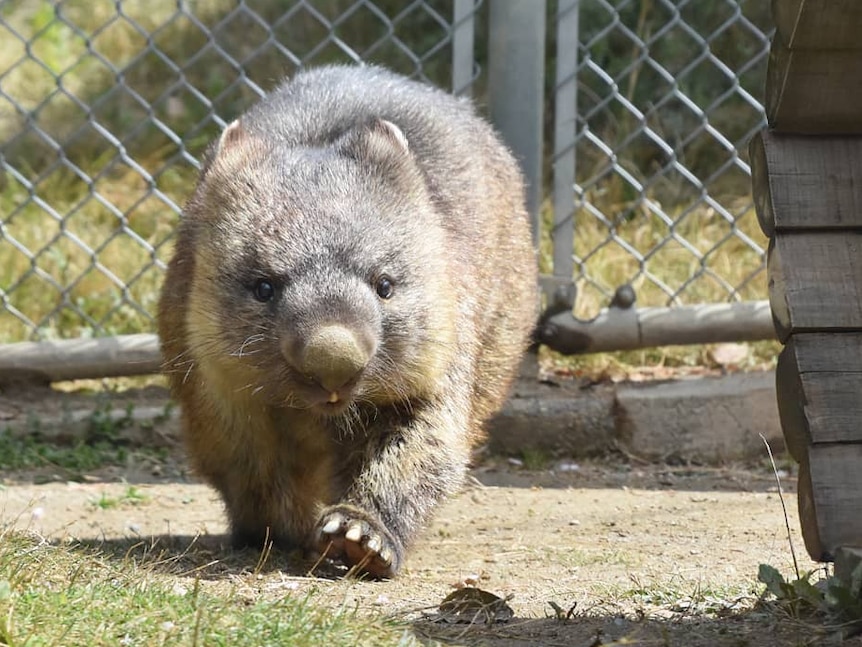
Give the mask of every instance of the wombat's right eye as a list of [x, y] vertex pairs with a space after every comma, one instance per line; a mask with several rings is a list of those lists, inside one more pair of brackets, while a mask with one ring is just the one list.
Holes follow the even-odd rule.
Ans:
[[394, 285], [392, 281], [389, 277], [384, 275], [377, 279], [375, 287], [377, 293], [380, 298], [385, 300], [391, 298], [394, 292]]
[[253, 291], [254, 297], [261, 302], [268, 302], [275, 296], [275, 289], [271, 281], [264, 279], [260, 279], [254, 284]]

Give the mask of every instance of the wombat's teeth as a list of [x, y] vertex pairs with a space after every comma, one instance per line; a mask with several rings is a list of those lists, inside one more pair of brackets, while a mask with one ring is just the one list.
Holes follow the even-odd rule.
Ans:
[[339, 397], [338, 393], [333, 391], [332, 393], [331, 391], [328, 401], [330, 403], [336, 403], [339, 401]]
[[325, 524], [321, 531], [322, 533], [327, 534], [333, 534], [338, 531], [341, 526], [342, 522], [341, 518], [337, 517], [333, 517]]
[[381, 541], [379, 537], [374, 536], [370, 538], [367, 542], [366, 546], [368, 550], [379, 554], [381, 547]]
[[348, 541], [356, 542], [360, 541], [362, 535], [362, 531], [361, 527], [358, 523], [350, 526], [347, 530], [344, 536]]

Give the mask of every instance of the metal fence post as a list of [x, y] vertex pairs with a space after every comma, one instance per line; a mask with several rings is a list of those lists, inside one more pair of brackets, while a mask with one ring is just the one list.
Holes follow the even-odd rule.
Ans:
[[[576, 149], [577, 121], [577, 78], [579, 27], [579, 0], [559, 0], [557, 15], [557, 41], [554, 104], [553, 202], [553, 227], [551, 232], [553, 245], [553, 275], [556, 283], [561, 287], [569, 286], [573, 281], [574, 265], [574, 237]], [[568, 300], [574, 301], [574, 290], [567, 290]]]
[[489, 69], [488, 76], [490, 117], [521, 164], [527, 180], [527, 207], [532, 219], [534, 241], [538, 241], [539, 224], [543, 185], [542, 180], [543, 130], [545, 59], [546, 0], [491, 0], [489, 4]]
[[469, 96], [471, 92], [471, 86], [474, 79], [475, 18], [476, 7], [473, 0], [455, 0], [453, 10], [452, 35], [452, 94]]

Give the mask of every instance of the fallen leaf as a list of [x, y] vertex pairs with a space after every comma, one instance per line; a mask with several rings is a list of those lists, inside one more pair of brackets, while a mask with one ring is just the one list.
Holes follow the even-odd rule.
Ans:
[[514, 616], [514, 612], [507, 602], [511, 597], [503, 598], [484, 590], [473, 587], [464, 587], [449, 594], [439, 605], [439, 615], [434, 619], [439, 622], [474, 624], [492, 624], [498, 622], [507, 622]]

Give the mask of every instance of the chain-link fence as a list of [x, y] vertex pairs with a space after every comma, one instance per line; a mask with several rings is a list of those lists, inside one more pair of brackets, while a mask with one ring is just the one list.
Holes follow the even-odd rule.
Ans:
[[[221, 128], [285, 75], [302, 66], [338, 61], [368, 60], [461, 92], [469, 87], [482, 105], [485, 82], [488, 4], [471, 0], [369, 1], [212, 0], [0, 1], [0, 342], [149, 331], [178, 213], [194, 182], [198, 156]], [[621, 283], [633, 283], [641, 304], [694, 303], [765, 297], [764, 256], [751, 205], [745, 142], [762, 124], [761, 95], [769, 28], [766, 3], [740, 0], [580, 0], [550, 2], [548, 35], [563, 52], [568, 38], [581, 39], [570, 65], [552, 54], [548, 62], [549, 92], [547, 130], [557, 133], [547, 163], [556, 167], [553, 209], [545, 209], [541, 261], [545, 271], [576, 278], [580, 287], [579, 312], [590, 313]]]
[[[746, 151], [749, 138], [766, 124], [761, 103], [772, 26], [767, 3], [741, 0], [658, 0], [654, 1], [560, 0], [557, 35], [555, 164], [556, 168], [552, 237], [554, 274], [563, 277], [575, 276], [579, 288], [576, 312], [593, 315], [620, 284], [632, 284], [642, 305], [669, 305], [764, 299], [766, 295], [764, 239], [757, 225], [750, 193], [750, 173]], [[567, 189], [574, 181], [576, 193], [574, 209]], [[566, 44], [575, 32], [580, 45]], [[573, 229], [575, 254], [571, 254]]]

